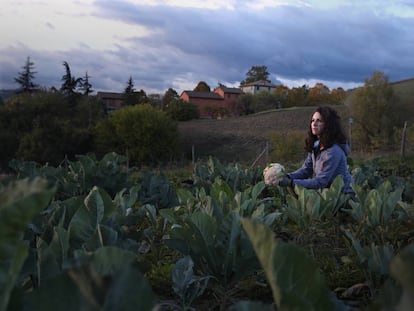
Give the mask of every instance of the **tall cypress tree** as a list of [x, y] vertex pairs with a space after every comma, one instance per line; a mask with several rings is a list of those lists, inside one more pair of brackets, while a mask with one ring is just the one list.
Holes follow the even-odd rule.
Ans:
[[18, 73], [18, 77], [14, 78], [15, 82], [19, 84], [20, 86], [19, 92], [27, 93], [31, 93], [37, 90], [38, 86], [33, 81], [36, 73], [34, 70], [34, 64], [30, 59], [28, 56], [25, 65], [21, 68], [23, 69], [22, 71]]
[[90, 76], [89, 78], [88, 72], [86, 72], [84, 77], [82, 79], [80, 83], [80, 87], [83, 91], [83, 94], [87, 96], [91, 93], [93, 92], [92, 87], [92, 86], [89, 81]]

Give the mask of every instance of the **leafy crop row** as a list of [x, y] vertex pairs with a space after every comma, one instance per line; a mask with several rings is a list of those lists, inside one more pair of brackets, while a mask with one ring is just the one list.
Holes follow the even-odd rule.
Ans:
[[212, 158], [195, 166], [191, 181], [172, 183], [164, 174], [126, 169], [126, 158], [112, 153], [99, 160], [90, 155], [81, 156], [58, 167], [40, 166], [35, 163], [12, 161], [11, 166], [16, 173], [0, 183], [0, 310], [152, 310], [156, 308], [163, 310], [274, 310], [349, 310], [353, 304], [372, 310], [409, 310], [413, 304], [414, 288], [413, 202], [408, 200], [412, 186], [410, 178], [378, 175], [373, 167], [360, 167], [354, 170], [356, 197], [351, 200], [340, 192], [342, 181], [339, 177], [331, 187], [320, 192], [297, 187], [294, 193], [266, 187], [263, 182], [260, 168], [245, 168], [237, 164], [226, 166]]

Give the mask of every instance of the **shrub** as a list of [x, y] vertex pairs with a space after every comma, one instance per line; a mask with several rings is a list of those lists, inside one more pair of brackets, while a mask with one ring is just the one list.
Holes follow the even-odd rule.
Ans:
[[173, 100], [168, 104], [168, 108], [166, 110], [167, 114], [173, 119], [179, 121], [185, 121], [193, 119], [198, 119], [199, 117], [199, 110], [197, 105], [190, 103], [188, 103], [180, 99], [175, 99], [177, 100]]
[[278, 162], [286, 161], [291, 162], [295, 162], [303, 160], [305, 156], [304, 145], [304, 141], [306, 134], [304, 131], [294, 130], [296, 131], [290, 131], [286, 134], [278, 132], [274, 132], [270, 134], [270, 142], [272, 147], [270, 155], [271, 159]]
[[132, 165], [143, 165], [155, 164], [166, 160], [170, 160], [175, 155], [177, 136], [177, 125], [165, 112], [153, 107], [149, 104], [142, 104], [144, 105], [128, 106], [112, 113], [107, 120], [98, 123], [96, 127], [95, 140], [97, 153], [115, 152], [119, 154], [127, 154]]

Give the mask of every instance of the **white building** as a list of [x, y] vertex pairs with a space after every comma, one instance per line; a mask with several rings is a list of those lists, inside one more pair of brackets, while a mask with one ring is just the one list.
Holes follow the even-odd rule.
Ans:
[[257, 81], [245, 84], [240, 86], [241, 90], [245, 93], [255, 94], [259, 92], [264, 90], [270, 92], [268, 93], [273, 93], [273, 92], [276, 88], [279, 85], [275, 85], [265, 80], [259, 80], [261, 81]]

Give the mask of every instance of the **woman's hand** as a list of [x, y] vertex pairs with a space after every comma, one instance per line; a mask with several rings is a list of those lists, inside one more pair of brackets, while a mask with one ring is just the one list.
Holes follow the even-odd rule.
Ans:
[[291, 178], [287, 177], [283, 177], [279, 182], [278, 185], [282, 187], [293, 187], [293, 180]]

